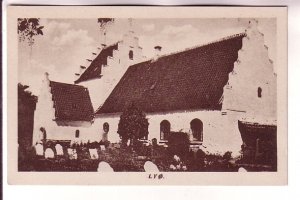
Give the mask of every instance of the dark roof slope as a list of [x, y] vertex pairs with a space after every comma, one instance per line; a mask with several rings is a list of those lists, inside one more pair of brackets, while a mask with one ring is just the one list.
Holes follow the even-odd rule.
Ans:
[[94, 112], [89, 94], [88, 89], [82, 86], [75, 85], [50, 81], [51, 92], [55, 110], [55, 117], [57, 121], [92, 121], [94, 116]]
[[158, 58], [155, 62], [150, 60], [145, 62], [130, 66], [120, 81], [102, 106], [97, 110], [96, 114], [107, 113], [113, 113], [122, 112], [126, 106], [132, 102], [136, 104], [145, 112], [159, 112], [179, 110], [199, 109], [204, 110], [220, 110], [222, 105], [220, 99], [223, 93], [223, 88], [228, 80], [228, 75], [233, 69], [234, 63], [237, 59], [238, 55], [238, 51], [242, 46], [242, 39], [246, 34], [238, 34], [213, 43]]
[[81, 82], [101, 77], [101, 71], [102, 65], [107, 65], [107, 60], [108, 56], [112, 56], [113, 54], [113, 50], [119, 49], [118, 48], [118, 43], [115, 43], [115, 44], [105, 47], [91, 63], [90, 65], [75, 82], [75, 84], [77, 84]]

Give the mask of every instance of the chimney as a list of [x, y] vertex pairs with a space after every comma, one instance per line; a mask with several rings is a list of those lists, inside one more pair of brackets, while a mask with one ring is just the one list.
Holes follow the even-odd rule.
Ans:
[[47, 85], [50, 85], [49, 73], [47, 72], [44, 73], [44, 78], [43, 82]]
[[154, 60], [157, 60], [161, 54], [161, 51], [162, 47], [160, 46], [155, 46], [154, 49], [155, 49], [154, 56]]
[[45, 72], [45, 80], [49, 81], [49, 73], [47, 72]]

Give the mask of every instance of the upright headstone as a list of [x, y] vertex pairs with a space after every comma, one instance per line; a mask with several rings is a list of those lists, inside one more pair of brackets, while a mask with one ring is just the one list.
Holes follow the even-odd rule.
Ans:
[[238, 169], [238, 172], [247, 172], [247, 170], [245, 168], [241, 167]]
[[67, 150], [69, 158], [70, 159], [77, 159], [78, 158], [77, 154], [76, 149], [68, 148]]
[[45, 158], [54, 158], [55, 157], [54, 154], [53, 150], [51, 148], [47, 148], [45, 151]]
[[157, 166], [152, 162], [150, 161], [146, 161], [144, 165], [144, 168], [145, 172], [159, 172], [159, 170]]
[[89, 151], [91, 159], [96, 160], [100, 157], [99, 156], [97, 150], [98, 149], [89, 149]]
[[114, 172], [113, 168], [107, 163], [107, 162], [101, 161], [98, 166], [98, 167], [97, 171], [100, 172]]
[[100, 145], [100, 150], [103, 151], [106, 149], [105, 146], [106, 145]]
[[57, 155], [61, 155], [59, 156], [64, 155], [63, 148], [60, 144], [56, 144], [55, 147]]
[[43, 146], [42, 144], [36, 144], [35, 147], [36, 155], [39, 156], [43, 156], [44, 155], [44, 151]]

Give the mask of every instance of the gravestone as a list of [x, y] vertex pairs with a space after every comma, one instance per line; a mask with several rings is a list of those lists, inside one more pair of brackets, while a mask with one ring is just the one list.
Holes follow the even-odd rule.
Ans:
[[43, 146], [42, 144], [36, 144], [35, 147], [36, 155], [39, 156], [43, 156], [44, 155], [44, 151]]
[[106, 150], [105, 145], [100, 145], [100, 150], [102, 151]]
[[146, 161], [144, 165], [144, 168], [145, 172], [159, 172], [159, 170], [157, 166], [152, 162], [150, 161]]
[[91, 159], [96, 160], [100, 157], [99, 156], [97, 150], [98, 149], [89, 149], [89, 151]]
[[241, 167], [238, 169], [238, 172], [247, 172], [247, 170], [245, 168]]
[[54, 158], [55, 157], [54, 154], [53, 150], [51, 148], [47, 148], [45, 151], [45, 158]]
[[100, 172], [114, 172], [113, 168], [107, 163], [107, 162], [101, 161], [98, 166], [98, 167], [97, 171]]
[[63, 148], [60, 144], [56, 144], [55, 147], [57, 155], [62, 156], [60, 155], [64, 155]]
[[73, 160], [78, 158], [77, 154], [76, 149], [68, 148], [67, 150], [69, 158], [70, 159], [72, 159]]

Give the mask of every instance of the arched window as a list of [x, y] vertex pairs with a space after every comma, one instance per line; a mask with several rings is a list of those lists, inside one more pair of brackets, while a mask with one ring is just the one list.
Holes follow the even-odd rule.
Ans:
[[105, 132], [109, 132], [109, 125], [106, 121], [103, 125], [103, 131]]
[[129, 52], [129, 59], [133, 60], [133, 51], [131, 49]]
[[190, 122], [190, 126], [192, 133], [194, 141], [195, 140], [199, 141], [203, 141], [203, 124], [201, 120], [196, 118], [194, 119]]
[[163, 140], [167, 140], [170, 133], [171, 127], [171, 125], [169, 121], [167, 120], [163, 120], [160, 124], [160, 139]]
[[79, 130], [76, 130], [75, 134], [75, 138], [79, 138], [79, 134], [80, 134]]
[[257, 94], [258, 94], [258, 98], [261, 98], [262, 96], [262, 88], [260, 87], [258, 87]]

